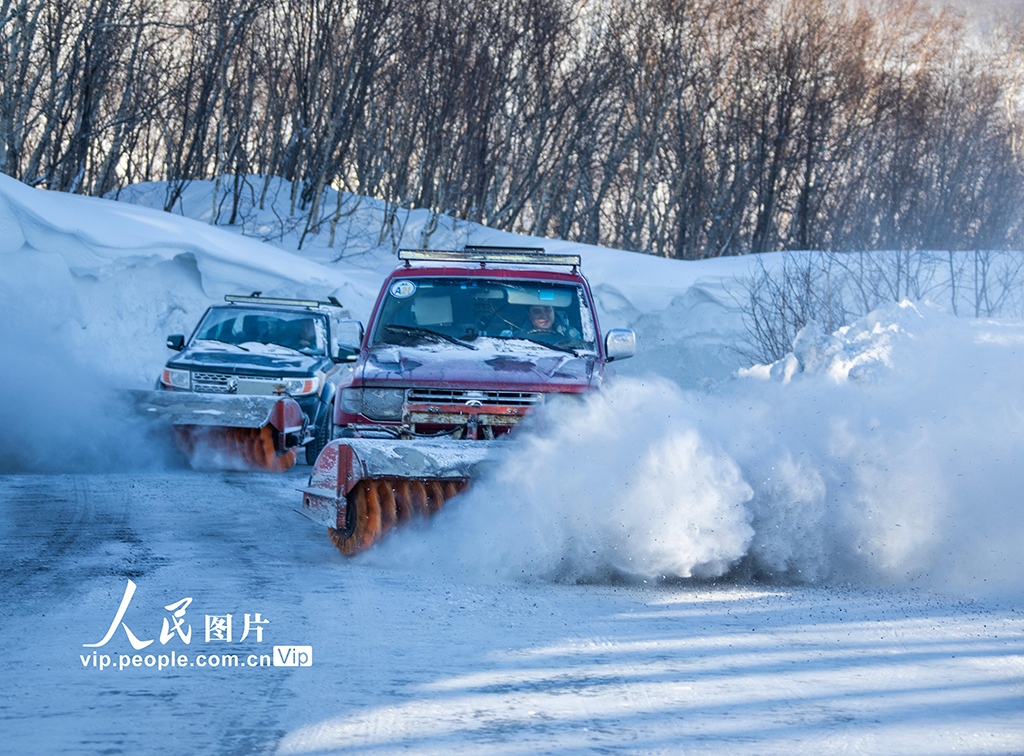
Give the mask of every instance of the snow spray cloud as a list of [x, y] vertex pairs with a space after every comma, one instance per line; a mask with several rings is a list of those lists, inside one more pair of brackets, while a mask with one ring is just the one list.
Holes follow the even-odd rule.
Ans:
[[875, 585], [911, 585], [958, 592], [1013, 593], [1024, 591], [1024, 511], [1019, 504], [1024, 486], [1021, 441], [1024, 436], [1024, 324], [960, 320], [930, 306], [904, 303], [875, 312], [830, 336], [811, 326], [797, 336], [792, 354], [775, 365], [754, 370], [734, 385], [737, 394], [761, 398], [766, 406], [759, 414], [774, 440], [732, 450], [756, 491], [752, 506], [755, 535], [750, 554], [755, 564], [766, 573], [787, 573], [796, 579]]
[[618, 576], [709, 576], [721, 574], [747, 551], [753, 533], [745, 505], [753, 494], [734, 461], [701, 436], [686, 416], [683, 394], [672, 384], [659, 379], [651, 383], [627, 381], [604, 394], [550, 408], [538, 421], [539, 428], [516, 439], [495, 471], [433, 520], [430, 534], [400, 532], [370, 560], [427, 561], [444, 569], [461, 568], [483, 576], [565, 580], [598, 580]]
[[60, 273], [69, 276], [62, 262], [47, 271], [45, 256], [33, 253], [25, 264], [37, 273], [37, 285], [16, 287], [13, 282], [25, 284], [25, 277], [10, 275], [17, 253], [4, 254], [6, 279], [0, 278], [0, 353], [4, 357], [0, 376], [0, 421], [4, 425], [0, 440], [0, 473], [25, 472], [89, 472], [149, 468], [180, 464], [173, 446], [154, 438], [154, 429], [135, 416], [130, 406], [97, 369], [75, 358], [69, 331], [78, 327], [69, 308], [75, 297], [69, 281], [62, 290]]
[[1024, 589], [1024, 509], [1020, 506], [1024, 469], [1020, 442], [1024, 435], [1024, 326], [963, 321], [928, 307], [893, 306], [829, 337], [809, 327], [798, 339], [792, 356], [773, 366], [762, 366], [707, 393], [684, 392], [668, 381], [619, 381], [598, 396], [547, 411], [535, 430], [515, 440], [496, 469], [422, 528], [400, 531], [363, 558], [373, 562], [462, 571], [475, 576], [537, 580], [599, 580], [622, 575], [645, 578], [751, 574], [772, 581], [869, 586], [911, 586], [959, 592], [1018, 593]]

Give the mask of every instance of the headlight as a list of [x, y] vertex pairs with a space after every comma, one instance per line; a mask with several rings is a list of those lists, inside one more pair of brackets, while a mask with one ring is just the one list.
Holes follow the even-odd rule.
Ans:
[[190, 375], [190, 371], [165, 368], [161, 377], [161, 382], [167, 386], [188, 390], [191, 388]]
[[319, 377], [311, 378], [292, 378], [284, 379], [285, 390], [289, 395], [294, 396], [307, 395], [317, 392], [319, 388]]
[[362, 406], [362, 388], [348, 388], [341, 391], [341, 406], [343, 411], [350, 414], [361, 414]]
[[341, 404], [343, 411], [352, 414], [360, 414], [375, 420], [401, 420], [405, 395], [404, 389], [374, 388], [349, 388], [342, 391]]

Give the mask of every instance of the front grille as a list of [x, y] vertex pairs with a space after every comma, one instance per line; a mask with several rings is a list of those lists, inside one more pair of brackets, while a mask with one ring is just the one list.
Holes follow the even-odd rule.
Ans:
[[192, 372], [192, 388], [194, 392], [213, 393], [235, 393], [237, 389], [237, 382], [234, 376], [212, 373], [204, 373]]
[[536, 392], [495, 391], [414, 388], [409, 390], [407, 402], [412, 403], [453, 404], [464, 404], [470, 401], [480, 402], [480, 406], [514, 406], [531, 407], [543, 402], [543, 394]]
[[[273, 388], [282, 384], [283, 379], [275, 377], [219, 374], [192, 372], [192, 390], [201, 393], [209, 393], [232, 394], [238, 393], [238, 382], [245, 382], [249, 386], [243, 386], [243, 394], [251, 393], [268, 394], [273, 393]], [[261, 384], [266, 387], [253, 387], [253, 383]]]

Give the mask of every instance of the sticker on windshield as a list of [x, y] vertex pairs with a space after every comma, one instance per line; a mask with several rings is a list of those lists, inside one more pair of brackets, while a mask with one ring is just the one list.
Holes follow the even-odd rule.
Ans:
[[401, 280], [393, 283], [390, 288], [390, 294], [396, 298], [407, 298], [413, 295], [417, 288], [414, 282], [407, 280]]

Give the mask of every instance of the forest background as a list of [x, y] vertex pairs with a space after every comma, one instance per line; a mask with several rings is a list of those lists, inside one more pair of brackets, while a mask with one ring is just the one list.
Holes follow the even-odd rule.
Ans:
[[823, 0], [474, 0], [37, 0], [0, 0], [0, 170], [34, 187], [115, 198], [124, 187], [141, 182], [166, 181], [165, 209], [174, 211], [190, 181], [215, 180], [211, 223], [238, 224], [240, 208], [260, 206], [273, 179], [288, 181], [292, 216], [301, 219], [303, 235], [331, 228], [364, 196], [386, 203], [380, 241], [398, 237], [403, 212], [419, 208], [504, 230], [689, 259], [777, 250], [1003, 250], [1024, 248], [1024, 32], [1012, 22], [977, 23], [953, 9], [912, 2]]

